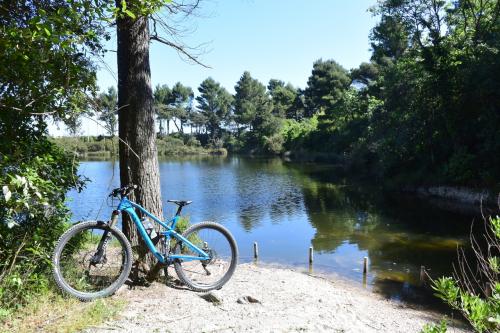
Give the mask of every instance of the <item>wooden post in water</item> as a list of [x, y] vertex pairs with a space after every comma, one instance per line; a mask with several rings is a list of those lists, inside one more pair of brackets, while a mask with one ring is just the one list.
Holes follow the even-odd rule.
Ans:
[[312, 264], [313, 262], [313, 247], [311, 247], [313, 246], [309, 247], [309, 264]]
[[367, 274], [368, 266], [368, 257], [364, 257], [363, 260], [363, 274], [365, 275]]
[[258, 259], [258, 246], [257, 242], [254, 242], [253, 246], [254, 250], [254, 259]]
[[425, 284], [426, 280], [427, 280], [427, 276], [425, 266], [422, 265], [420, 269], [420, 282], [422, 285]]

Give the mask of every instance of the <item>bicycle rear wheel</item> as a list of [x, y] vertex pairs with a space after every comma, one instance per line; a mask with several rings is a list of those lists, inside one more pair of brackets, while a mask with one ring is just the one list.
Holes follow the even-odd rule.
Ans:
[[[175, 270], [180, 280], [192, 290], [197, 291], [204, 292], [215, 289], [219, 289], [230, 279], [236, 268], [238, 255], [238, 249], [235, 240], [229, 231], [219, 224], [212, 222], [203, 222], [194, 225], [187, 229], [182, 235], [197, 247], [209, 254], [210, 260], [201, 260], [183, 261], [179, 259], [174, 261]], [[180, 240], [175, 246], [173, 253], [179, 255], [199, 256], [198, 254]]]
[[[53, 273], [55, 281], [61, 290], [81, 300], [87, 301], [113, 294], [127, 280], [132, 264], [132, 252], [130, 244], [122, 232], [115, 227], [111, 228], [103, 222], [92, 221], [75, 224], [59, 238], [53, 256]], [[97, 250], [104, 239], [107, 239], [101, 251]]]

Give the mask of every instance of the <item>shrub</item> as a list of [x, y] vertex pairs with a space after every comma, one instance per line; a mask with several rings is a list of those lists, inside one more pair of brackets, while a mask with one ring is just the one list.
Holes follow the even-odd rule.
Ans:
[[25, 303], [33, 295], [47, 290], [49, 284], [50, 258], [56, 241], [69, 223], [69, 212], [64, 203], [66, 192], [73, 187], [79, 189], [84, 185], [76, 175], [77, 165], [73, 165], [74, 161], [73, 157], [63, 151], [45, 138], [41, 138], [34, 142], [17, 142], [9, 147], [3, 147], [4, 151], [0, 155], [0, 181], [2, 188], [0, 200], [0, 304], [4, 310], [14, 308]]
[[286, 149], [295, 149], [299, 148], [304, 147], [311, 134], [316, 130], [318, 125], [318, 120], [316, 115], [311, 118], [306, 118], [299, 122], [295, 120], [289, 119], [285, 120], [283, 126], [281, 130], [281, 135], [283, 138], [283, 143]]
[[475, 267], [466, 259], [463, 249], [459, 251], [459, 264], [454, 277], [443, 277], [432, 281], [433, 288], [436, 292], [436, 295], [454, 309], [460, 311], [476, 331], [481, 332], [500, 332], [500, 284], [499, 280], [500, 270], [500, 217], [489, 218], [484, 236], [486, 243], [484, 247], [471, 235], [472, 247], [477, 259]]
[[88, 151], [91, 152], [98, 152], [103, 151], [105, 150], [105, 146], [100, 142], [94, 142], [89, 144], [88, 145]]
[[263, 148], [266, 153], [275, 154], [279, 154], [283, 152], [283, 149], [284, 139], [280, 132], [269, 137], [265, 136], [262, 139], [262, 144]]

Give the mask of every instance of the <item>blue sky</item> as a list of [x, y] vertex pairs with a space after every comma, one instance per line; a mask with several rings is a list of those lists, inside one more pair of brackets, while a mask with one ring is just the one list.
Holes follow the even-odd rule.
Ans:
[[[199, 58], [212, 69], [208, 69], [183, 61], [174, 50], [156, 42], [151, 45], [150, 55], [153, 86], [159, 83], [171, 85], [179, 81], [196, 89], [205, 78], [211, 76], [232, 92], [235, 84], [243, 72], [247, 70], [255, 77], [267, 84], [270, 78], [277, 78], [301, 87], [305, 86], [314, 61], [320, 58], [327, 59], [334, 59], [348, 69], [355, 67], [370, 57], [368, 34], [377, 21], [367, 10], [374, 5], [375, 0], [316, 0], [312, 1], [272, 0], [240, 0], [224, 1], [204, 0], [199, 12], [202, 17], [194, 17], [186, 23], [187, 28], [195, 29], [184, 39], [189, 46], [207, 43], [208, 52]], [[116, 85], [116, 80], [105, 70], [100, 70], [98, 77], [98, 83], [102, 90], [111, 85]], [[106, 63], [116, 73], [116, 53], [109, 53], [105, 58]], [[115, 33], [109, 44], [109, 48], [116, 49]]]
[[[171, 86], [178, 81], [193, 88], [196, 94], [198, 85], [206, 78], [212, 77], [233, 93], [235, 84], [245, 70], [265, 84], [272, 78], [280, 79], [299, 87], [305, 87], [314, 61], [320, 58], [335, 60], [348, 69], [356, 67], [363, 61], [368, 61], [370, 56], [369, 34], [377, 20], [367, 11], [377, 0], [316, 0], [312, 1], [280, 0], [204, 0], [198, 17], [194, 17], [185, 23], [186, 28], [192, 31], [183, 39], [185, 43], [192, 46], [207, 43], [205, 52], [199, 59], [212, 68], [208, 69], [183, 61], [173, 49], [155, 42], [151, 45], [150, 56], [153, 86], [164, 84]], [[98, 84], [101, 90], [116, 84], [116, 53], [108, 52], [104, 58], [106, 66], [102, 66], [98, 73]], [[87, 134], [95, 134], [96, 126], [84, 121], [83, 131]], [[116, 50], [116, 33], [112, 31], [113, 37], [107, 45], [109, 49]]]

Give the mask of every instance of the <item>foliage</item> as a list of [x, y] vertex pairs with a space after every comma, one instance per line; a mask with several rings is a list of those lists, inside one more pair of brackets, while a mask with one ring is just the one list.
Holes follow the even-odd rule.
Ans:
[[117, 123], [117, 109], [118, 97], [116, 89], [113, 87], [109, 87], [107, 93], [103, 93], [99, 94], [98, 98], [99, 112], [99, 120], [103, 121], [106, 127], [109, 136], [114, 136], [116, 131]]
[[308, 117], [312, 115], [334, 106], [341, 99], [344, 92], [349, 86], [351, 82], [351, 79], [347, 72], [343, 67], [333, 60], [324, 61], [320, 59], [313, 64], [313, 69], [311, 75], [308, 80], [307, 86], [305, 93]]
[[287, 119], [284, 124], [281, 130], [281, 135], [283, 136], [285, 148], [289, 150], [297, 150], [307, 145], [307, 141], [311, 134], [317, 129], [318, 123], [318, 116], [314, 116], [310, 118], [306, 118], [299, 122], [293, 119]]
[[446, 333], [447, 329], [447, 324], [445, 320], [443, 320], [438, 324], [428, 324], [424, 325], [423, 329], [422, 329], [421, 333]]
[[[259, 81], [251, 77], [250, 73], [245, 71], [235, 86], [234, 106], [235, 120], [238, 125], [238, 129], [237, 136], [241, 135], [241, 131], [248, 128], [250, 132], [244, 145], [249, 149], [254, 148], [270, 153], [277, 153], [281, 151], [282, 139], [278, 134], [281, 124], [281, 119], [285, 113], [278, 110], [283, 107], [277, 102], [273, 111], [273, 104], [266, 91], [266, 87]], [[282, 83], [271, 81], [270, 86], [276, 98], [278, 98], [277, 91]]]
[[209, 154], [213, 152], [209, 149], [203, 148], [198, 140], [192, 136], [188, 135], [176, 135], [175, 134], [168, 136], [164, 137], [157, 140], [158, 152], [159, 155], [170, 156], [186, 155], [201, 154]]
[[299, 120], [303, 118], [304, 114], [304, 107], [303, 102], [301, 99], [301, 91], [295, 88], [290, 84], [285, 85], [283, 81], [271, 79], [268, 85], [268, 90], [272, 100], [272, 114], [277, 117]]
[[472, 237], [473, 249], [476, 255], [477, 263], [477, 270], [472, 270], [473, 264], [467, 261], [462, 251], [459, 260], [459, 269], [454, 278], [450, 277], [443, 277], [433, 281], [433, 288], [436, 292], [436, 295], [444, 301], [454, 309], [460, 311], [477, 332], [497, 332], [500, 328], [500, 295], [499, 266], [498, 267], [500, 252], [500, 217], [490, 218], [488, 228], [485, 235], [486, 245], [486, 252], [482, 251], [477, 241]]
[[[104, 157], [117, 156], [118, 152], [118, 140], [116, 137], [112, 138], [108, 138], [100, 136], [86, 136], [84, 137], [70, 137], [50, 138], [51, 141], [68, 153], [74, 153], [81, 157], [90, 157], [94, 158]], [[216, 147], [202, 146], [200, 142], [195, 134], [189, 134], [173, 133], [168, 136], [160, 136], [157, 140], [157, 148], [159, 156], [167, 156], [205, 154], [225, 154], [225, 149], [215, 149], [223, 147]]]
[[0, 97], [1, 107], [17, 115], [26, 109], [35, 112], [43, 113], [47, 110], [64, 120], [67, 109], [78, 110], [83, 109], [85, 104], [85, 94], [93, 89], [95, 82], [95, 68], [88, 56], [93, 52], [100, 52], [100, 36], [106, 36], [98, 19], [102, 13], [102, 9], [93, 7], [93, 1], [41, 1], [11, 1], [3, 4], [0, 8], [0, 49], [4, 66], [0, 66]]
[[[194, 95], [193, 90], [189, 87], [182, 85], [179, 81], [172, 87], [169, 107], [173, 116], [179, 120], [180, 126], [181, 127], [177, 129], [183, 134], [183, 128], [184, 124], [188, 121], [190, 113], [192, 112], [193, 106]], [[177, 128], [177, 125], [174, 121], [174, 123]]]
[[221, 134], [222, 125], [230, 121], [230, 115], [232, 101], [233, 99], [226, 89], [217, 82], [211, 78], [206, 78], [200, 85], [198, 89], [200, 95], [195, 99], [198, 103], [198, 109], [206, 121], [206, 127], [212, 140], [220, 138]]
[[82, 182], [75, 174], [77, 166], [73, 161], [72, 157], [64, 153], [43, 137], [34, 142], [25, 141], [16, 143], [9, 154], [1, 153], [0, 168], [0, 181], [2, 185], [0, 218], [1, 222], [0, 227], [0, 303], [7, 308], [23, 304], [33, 292], [39, 292], [47, 289], [50, 264], [50, 257], [56, 241], [65, 228], [69, 220], [69, 213], [64, 203], [66, 192], [72, 188], [81, 188]]
[[[342, 156], [347, 168], [382, 179], [389, 179], [401, 185], [415, 185], [440, 184], [500, 187], [499, 156], [496, 152], [500, 149], [500, 97], [498, 80], [492, 79], [500, 74], [499, 52], [500, 48], [500, 5], [498, 1], [447, 1], [412, 0], [408, 1], [380, 1], [371, 11], [381, 19], [370, 35], [373, 52], [371, 62], [362, 64], [349, 73], [333, 60], [315, 62], [305, 93], [306, 117], [319, 114], [317, 129], [295, 143], [285, 140], [285, 145], [296, 150], [318, 151]], [[274, 79], [269, 86], [270, 91], [279, 91], [285, 84]], [[276, 98], [277, 110], [281, 113], [280, 99]]]
[[50, 141], [52, 141], [66, 152], [78, 155], [80, 157], [87, 156], [96, 156], [100, 154], [107, 156], [116, 155], [118, 150], [118, 138], [114, 137], [112, 138], [101, 136], [84, 136], [80, 137], [65, 137], [51, 138]]
[[[171, 90], [167, 85], [157, 85], [154, 92], [154, 107], [160, 127], [160, 135], [164, 135], [163, 121], [167, 121], [167, 136], [170, 131], [169, 126], [171, 119], [180, 133], [184, 133], [184, 126], [191, 117], [193, 110], [193, 106], [194, 94], [191, 88], [183, 85], [178, 81]], [[180, 125], [177, 125], [176, 118]]]
[[500, 118], [498, 110], [498, 85], [490, 80], [500, 69], [497, 53], [500, 46], [498, 17], [499, 3], [492, 1], [462, 1], [453, 3], [446, 1], [413, 0], [401, 2], [381, 1], [374, 11], [383, 18], [373, 32], [372, 39], [375, 46], [373, 59], [379, 66], [377, 83], [366, 90], [385, 103], [372, 114], [372, 135], [368, 138], [373, 144], [379, 157], [381, 175], [388, 177], [402, 175], [402, 179], [414, 179], [420, 182], [478, 185], [478, 180], [487, 185], [494, 185], [500, 178], [496, 167], [498, 154], [491, 154], [498, 148], [499, 126]]
[[154, 107], [158, 122], [159, 122], [159, 129], [160, 135], [164, 136], [164, 128], [163, 124], [165, 120], [167, 123], [167, 136], [170, 131], [169, 126], [170, 121], [173, 117], [172, 109], [167, 107], [169, 105], [170, 101], [171, 92], [170, 88], [166, 85], [156, 85], [154, 92]]
[[77, 128], [77, 115], [88, 108], [95, 89], [95, 68], [90, 57], [102, 52], [100, 41], [106, 34], [100, 19], [104, 14], [105, 8], [95, 5], [94, 1], [42, 1], [12, 1], [3, 3], [0, 7], [0, 110], [0, 182], [2, 189], [0, 196], [0, 302], [2, 309], [11, 309], [23, 304], [36, 294], [47, 290], [50, 265], [50, 256], [55, 242], [69, 221], [69, 213], [64, 203], [66, 191], [81, 188], [82, 183], [76, 174], [77, 166], [72, 155], [66, 154], [46, 138], [46, 122], [48, 115], [60, 120], [67, 120]]

